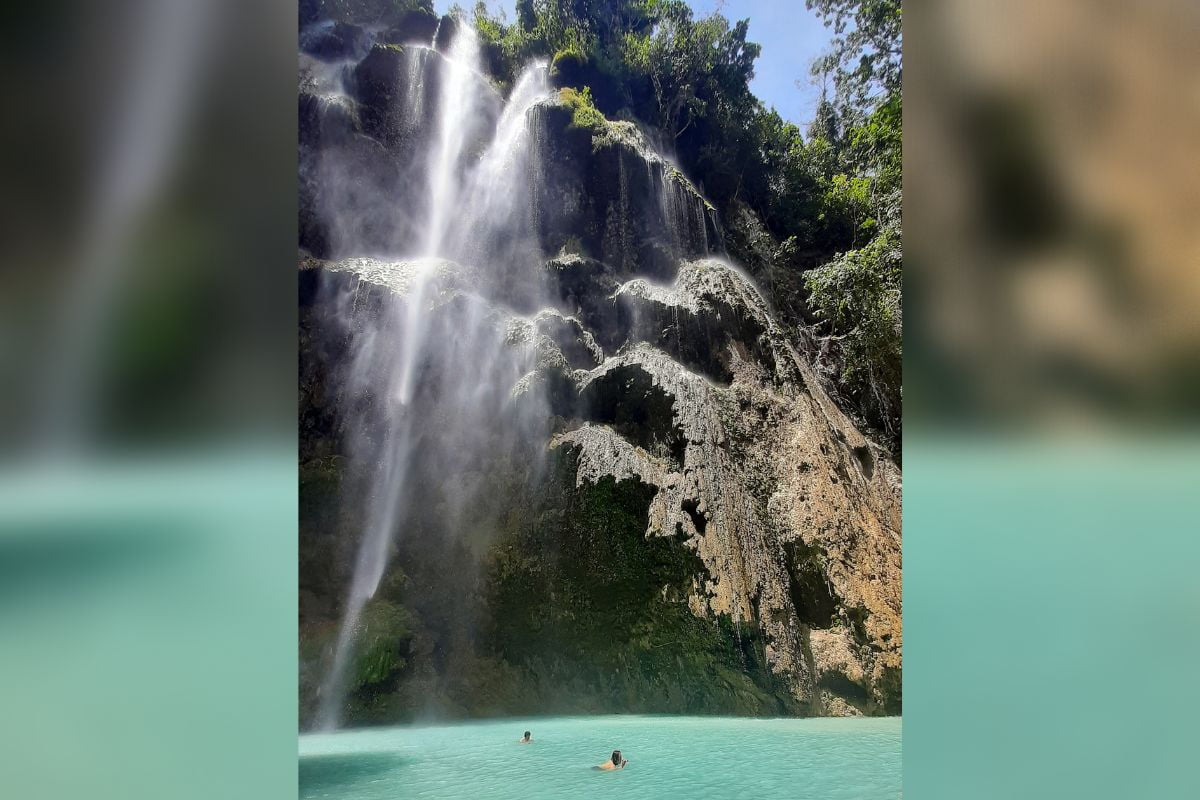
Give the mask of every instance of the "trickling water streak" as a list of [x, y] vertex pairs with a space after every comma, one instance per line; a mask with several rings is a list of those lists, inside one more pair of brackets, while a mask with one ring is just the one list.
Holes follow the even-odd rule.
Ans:
[[694, 223], [697, 234], [696, 240], [700, 248], [700, 253], [707, 254], [709, 251], [707, 232], [705, 222], [703, 201], [696, 197], [693, 197], [690, 204], [691, 218], [690, 222]]
[[652, 183], [658, 194], [660, 215], [667, 237], [676, 257], [692, 257], [706, 255], [712, 251], [707, 222], [709, 209], [703, 199], [693, 192], [674, 168], [663, 165], [655, 173]]
[[[336, 728], [339, 724], [347, 669], [363, 608], [375, 593], [386, 565], [387, 550], [400, 506], [400, 495], [405, 484], [405, 474], [409, 466], [408, 458], [399, 457], [385, 460], [383, 473], [377, 483], [383, 495], [373, 498], [374, 522], [366, 532], [356, 560], [354, 575], [346, 609], [335, 646], [333, 664], [320, 693], [321, 699], [317, 722], [317, 728], [328, 730]], [[411, 437], [411, 424], [404, 424], [395, 448], [396, 454], [401, 456], [408, 448], [408, 442]]]
[[716, 212], [715, 208], [709, 206], [705, 206], [705, 224], [706, 246], [708, 242], [708, 232], [710, 228], [713, 233], [713, 243], [709, 248], [709, 252], [716, 252], [722, 254], [726, 254], [722, 231]]
[[631, 270], [636, 264], [632, 238], [631, 223], [631, 203], [625, 154], [623, 150], [618, 152], [617, 164], [618, 168], [618, 213], [616, 221], [616, 244], [619, 252], [622, 257], [622, 265], [624, 269]]
[[421, 119], [424, 111], [424, 104], [425, 94], [422, 79], [422, 72], [427, 51], [419, 48], [406, 48], [403, 54], [405, 66], [405, 109], [409, 120], [416, 121]]

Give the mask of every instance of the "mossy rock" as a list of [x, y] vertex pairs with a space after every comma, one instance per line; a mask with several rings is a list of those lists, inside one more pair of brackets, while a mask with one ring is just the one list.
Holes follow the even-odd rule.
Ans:
[[321, 60], [330, 61], [361, 58], [370, 46], [371, 37], [362, 27], [345, 22], [335, 22], [325, 21], [310, 27], [300, 34], [299, 41], [301, 51]]
[[444, 53], [448, 51], [458, 30], [458, 20], [449, 15], [443, 15], [440, 20], [437, 30], [436, 37], [433, 44], [436, 50]]
[[413, 617], [403, 606], [375, 597], [363, 607], [355, 638], [355, 668], [353, 680], [353, 689], [384, 683], [395, 676], [406, 664], [405, 654], [413, 634]]
[[298, 136], [300, 146], [316, 148], [345, 142], [356, 133], [362, 132], [354, 104], [346, 98], [330, 98], [302, 91], [298, 97]]
[[769, 671], [757, 631], [741, 630], [727, 620], [697, 618], [686, 602], [694, 578], [705, 574], [698, 556], [672, 537], [646, 536], [648, 508], [655, 490], [639, 482], [607, 479], [575, 488], [573, 458], [565, 455], [555, 460], [557, 498], [534, 523], [505, 537], [492, 548], [485, 593], [490, 620], [483, 635], [485, 647], [517, 671], [505, 691], [513, 698], [535, 695], [545, 713], [599, 713], [610, 712], [765, 714], [797, 713], [788, 693]]
[[354, 91], [364, 132], [386, 145], [391, 146], [397, 144], [404, 119], [404, 108], [403, 99], [409, 88], [405, 83], [408, 74], [405, 65], [405, 48], [397, 45], [376, 44], [354, 70]]
[[577, 48], [572, 46], [558, 51], [551, 61], [549, 72], [549, 82], [553, 88], [574, 88], [580, 90], [589, 86], [596, 106], [608, 115], [613, 115], [626, 106], [626, 97], [621, 81], [600, 67], [590, 58]]
[[589, 87], [584, 87], [581, 91], [570, 87], [560, 89], [559, 99], [562, 104], [571, 110], [572, 114], [571, 128], [601, 133], [606, 129], [608, 122], [604, 115], [595, 107]]
[[582, 88], [585, 84], [588, 68], [588, 58], [577, 49], [572, 47], [558, 51], [552, 59], [549, 74], [550, 84], [556, 88], [571, 87]]
[[433, 11], [425, 9], [415, 9], [408, 12], [393, 26], [380, 34], [378, 41], [387, 44], [411, 44], [430, 45], [433, 41], [434, 37], [438, 30], [439, 18]]

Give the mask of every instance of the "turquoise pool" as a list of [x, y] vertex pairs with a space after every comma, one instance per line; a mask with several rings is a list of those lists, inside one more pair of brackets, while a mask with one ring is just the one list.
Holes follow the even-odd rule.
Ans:
[[[425, 727], [412, 726], [302, 735], [299, 745], [300, 797], [357, 800], [421, 798], [544, 800], [580, 797], [713, 799], [779, 798], [822, 800], [892, 798], [901, 797], [901, 719], [764, 719], [640, 716], [511, 719]], [[621, 772], [601, 772], [590, 769], [619, 747], [631, 764]], [[517, 742], [525, 728], [533, 732], [534, 744], [521, 746]]]

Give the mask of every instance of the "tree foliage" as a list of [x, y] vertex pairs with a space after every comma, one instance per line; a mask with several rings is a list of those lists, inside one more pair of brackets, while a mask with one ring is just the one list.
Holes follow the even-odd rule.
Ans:
[[806, 283], [810, 291], [810, 301], [837, 331], [844, 361], [842, 379], [856, 397], [861, 408], [879, 421], [888, 436], [898, 435], [901, 364], [901, 325], [902, 311], [900, 289], [902, 258], [899, 226], [889, 223], [862, 248], [847, 251], [807, 274]]
[[814, 71], [832, 75], [836, 101], [824, 103], [812, 139], [827, 139], [836, 155], [833, 163], [838, 170], [829, 181], [822, 214], [842, 221], [852, 246], [806, 276], [810, 307], [829, 327], [829, 340], [836, 345], [842, 362], [841, 383], [867, 418], [894, 442], [900, 435], [902, 340], [901, 336], [902, 298], [901, 194], [902, 186], [901, 5], [899, 0], [808, 0], [808, 7], [820, 14], [835, 33], [829, 52], [814, 64]]
[[902, 72], [901, 47], [901, 0], [807, 0], [807, 7], [819, 15], [834, 33], [829, 51], [814, 63], [814, 72], [833, 76], [841, 113], [853, 116], [869, 107], [873, 99], [900, 94]]

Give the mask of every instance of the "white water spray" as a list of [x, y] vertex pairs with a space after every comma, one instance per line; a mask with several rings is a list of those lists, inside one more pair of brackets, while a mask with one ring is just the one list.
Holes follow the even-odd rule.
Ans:
[[[335, 646], [332, 666], [321, 684], [317, 728], [336, 729], [344, 705], [346, 685], [365, 606], [376, 593], [387, 566], [390, 547], [410, 501], [412, 470], [424, 421], [412, 410], [421, 382], [422, 365], [435, 351], [444, 356], [452, 352], [464, 365], [477, 364], [447, 403], [463, 409], [462, 416], [487, 407], [480, 396], [510, 386], [518, 375], [506, 373], [504, 361], [481, 347], [480, 320], [471, 318], [454, 330], [432, 330], [435, 322], [425, 309], [431, 284], [447, 258], [497, 269], [508, 267], [492, 245], [501, 240], [508, 242], [510, 254], [536, 251], [529, 210], [527, 177], [523, 172], [527, 150], [526, 111], [548, 94], [545, 63], [534, 64], [523, 73], [493, 129], [485, 129], [497, 97], [480, 74], [480, 47], [472, 31], [460, 27], [441, 68], [425, 196], [417, 198], [420, 240], [413, 243], [412, 278], [400, 318], [357, 334], [354, 383], [380, 397], [385, 405], [383, 429], [375, 458], [379, 466], [372, 476], [367, 521]], [[405, 112], [420, 115], [426, 70], [441, 55], [406, 58]]]
[[[481, 71], [481, 48], [472, 30], [461, 25], [446, 55], [424, 46], [407, 50], [395, 78], [406, 87], [398, 102], [402, 150], [415, 156], [394, 196], [379, 196], [379, 203], [394, 210], [398, 228], [417, 232], [383, 256], [382, 268], [404, 273], [404, 302], [388, 299], [376, 317], [355, 317], [346, 394], [364, 400], [357, 422], [356, 462], [369, 471], [366, 518], [329, 670], [320, 688], [317, 728], [337, 728], [355, 664], [355, 649], [396, 542], [406, 546], [438, 535], [457, 536], [470, 515], [472, 482], [478, 484], [481, 464], [518, 438], [509, 391], [535, 368], [537, 327], [528, 323], [505, 343], [496, 337], [497, 304], [534, 309], [544, 306], [539, 270], [545, 259], [535, 220], [540, 187], [548, 180], [544, 149], [535, 146], [536, 106], [551, 97], [546, 63], [533, 63], [521, 74], [504, 105]], [[709, 253], [709, 208], [660, 156], [639, 151], [648, 165], [644, 179], [619, 157], [617, 192], [608, 213], [618, 220], [619, 268], [636, 268], [635, 250], [651, 235], [675, 257]], [[552, 215], [561, 211], [542, 204], [538, 211]], [[433, 503], [437, 509], [422, 516], [422, 507]], [[355, 254], [354, 240], [344, 246]]]

